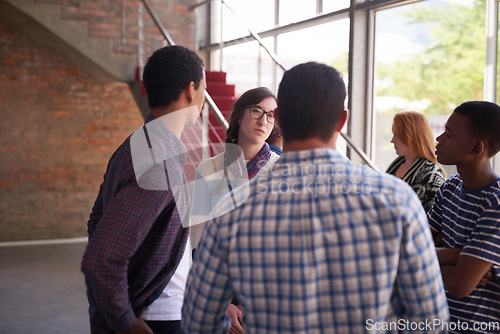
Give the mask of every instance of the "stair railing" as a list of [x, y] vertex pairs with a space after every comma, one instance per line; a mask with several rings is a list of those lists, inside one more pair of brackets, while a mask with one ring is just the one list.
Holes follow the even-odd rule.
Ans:
[[[262, 39], [259, 34], [248, 27], [234, 10], [227, 2], [226, 0], [221, 0], [222, 4], [224, 4], [228, 9], [240, 23], [260, 45], [272, 59], [275, 63], [278, 66], [284, 71], [286, 71], [286, 68], [280, 60], [278, 56], [264, 44]], [[348, 147], [356, 152], [367, 165], [373, 169], [378, 170], [375, 165], [364, 151], [354, 143], [351, 137], [347, 133], [339, 132], [344, 139]], [[213, 0], [209, 0], [197, 5], [199, 5], [214, 1]]]
[[[155, 24], [162, 34], [169, 45], [176, 45], [173, 39], [170, 35], [165, 27], [162, 23], [155, 11], [148, 0], [141, 0], [143, 4], [151, 16]], [[209, 105], [210, 109], [219, 123], [220, 123], [225, 132], [228, 129], [229, 125], [227, 121], [211, 97], [209, 93], [205, 90], [204, 94], [206, 103]]]
[[[225, 0], [221, 0], [223, 4], [224, 4], [240, 23], [251, 35], [268, 54], [272, 58], [276, 65], [280, 67], [284, 72], [286, 69], [275, 53], [265, 46], [261, 37], [255, 32], [243, 23], [239, 15], [238, 16], [231, 7]], [[169, 44], [170, 45], [175, 45], [175, 43], [150, 4], [148, 0], [141, 0], [144, 5], [150, 14], [155, 24], [161, 32]], [[356, 145], [347, 133], [339, 132], [346, 142], [348, 147], [356, 152], [367, 165], [373, 169], [378, 170], [375, 165], [363, 150]], [[206, 101], [209, 105], [211, 110], [218, 121], [225, 131], [227, 131], [229, 124], [207, 91], [205, 89], [205, 95]], [[192, 7], [192, 9], [206, 3], [212, 2], [214, 0], [208, 0]]]

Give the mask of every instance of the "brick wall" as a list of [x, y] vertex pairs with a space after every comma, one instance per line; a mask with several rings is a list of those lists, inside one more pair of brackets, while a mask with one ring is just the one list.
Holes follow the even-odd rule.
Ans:
[[[86, 236], [86, 224], [109, 158], [114, 151], [130, 133], [142, 124], [143, 119], [127, 83], [100, 84], [77, 70], [58, 55], [40, 47], [20, 31], [7, 23], [0, 20], [0, 212], [0, 241], [32, 240]], [[61, 19], [87, 20], [89, 38], [109, 38], [113, 46], [110, 52], [120, 52], [137, 53], [137, 16], [138, 0], [117, 1], [113, 0], [93, 0], [79, 1], [57, 0], [34, 0], [38, 5], [61, 6]], [[154, 6], [176, 43], [190, 48], [194, 47], [194, 13], [187, 9], [192, 0], [151, 0]], [[153, 51], [163, 45], [163, 39], [145, 9], [144, 13], [147, 41], [146, 60]], [[126, 4], [126, 15], [122, 16], [121, 7]]]
[[142, 117], [126, 83], [99, 84], [73, 69], [57, 56], [39, 48], [23, 35], [6, 24], [0, 24], [0, 109], [1, 115], [0, 132], [0, 241], [73, 237], [86, 235], [86, 222], [97, 193], [109, 157], [126, 136], [141, 124]]
[[[112, 51], [133, 54], [137, 54], [139, 45], [138, 36], [138, 17], [140, 0], [89, 0], [81, 1], [59, 0], [33, 0], [38, 4], [61, 5], [61, 19], [83, 21], [88, 22], [88, 37], [111, 39]], [[150, 0], [149, 2], [176, 44], [185, 46], [192, 49], [195, 44], [195, 20], [194, 12], [188, 9], [195, 4], [197, 0]], [[146, 58], [155, 50], [164, 45], [164, 39], [144, 6], [142, 19], [144, 24], [144, 30], [145, 52]]]

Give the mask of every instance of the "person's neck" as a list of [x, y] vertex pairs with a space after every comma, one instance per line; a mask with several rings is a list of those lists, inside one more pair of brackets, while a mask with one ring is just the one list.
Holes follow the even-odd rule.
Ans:
[[284, 141], [283, 151], [286, 152], [308, 150], [322, 148], [336, 149], [336, 142], [338, 135], [336, 131], [329, 140], [325, 141], [318, 137], [314, 137], [301, 140]]
[[457, 166], [457, 170], [461, 177], [464, 189], [476, 189], [481, 188], [490, 184], [495, 181], [498, 177], [491, 167], [490, 159], [486, 159], [480, 163]]
[[404, 165], [408, 166], [408, 167], [412, 165], [415, 160], [416, 160], [417, 156], [412, 154], [408, 154], [404, 156], [405, 160]]
[[172, 131], [177, 138], [180, 138], [183, 130], [186, 125], [186, 115], [184, 111], [185, 107], [177, 105], [173, 105], [165, 108], [156, 108], [151, 110], [150, 114], [157, 119], [161, 119], [165, 126]]
[[260, 150], [264, 144], [265, 143], [254, 143], [246, 142], [242, 140], [238, 140], [238, 144], [241, 148], [243, 152], [245, 160], [248, 161], [254, 158]]

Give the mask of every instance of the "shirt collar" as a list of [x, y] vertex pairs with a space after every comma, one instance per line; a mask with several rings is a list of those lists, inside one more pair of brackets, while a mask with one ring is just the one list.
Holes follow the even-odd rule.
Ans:
[[319, 148], [317, 149], [305, 150], [288, 152], [284, 152], [282, 155], [272, 167], [272, 173], [279, 175], [291, 175], [300, 176], [306, 174], [311, 175], [321, 171], [316, 168], [321, 166], [328, 165], [341, 167], [345, 169], [347, 165], [351, 165], [351, 163], [344, 155], [340, 154], [337, 150], [328, 148]]
[[297, 163], [308, 161], [326, 161], [333, 162], [331, 161], [342, 163], [351, 163], [344, 155], [340, 154], [337, 150], [329, 148], [318, 148], [316, 149], [305, 150], [297, 151], [283, 152], [282, 156], [278, 161], [279, 164]]

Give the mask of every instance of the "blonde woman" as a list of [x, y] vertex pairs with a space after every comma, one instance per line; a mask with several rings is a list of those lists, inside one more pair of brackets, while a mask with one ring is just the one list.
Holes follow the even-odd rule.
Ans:
[[431, 208], [436, 193], [445, 180], [445, 174], [435, 155], [435, 144], [434, 137], [429, 124], [425, 117], [418, 112], [408, 111], [398, 113], [394, 116], [392, 128], [393, 136], [391, 141], [394, 145], [395, 150], [398, 157], [391, 163], [386, 172], [400, 178], [409, 184], [417, 194], [426, 212]]

